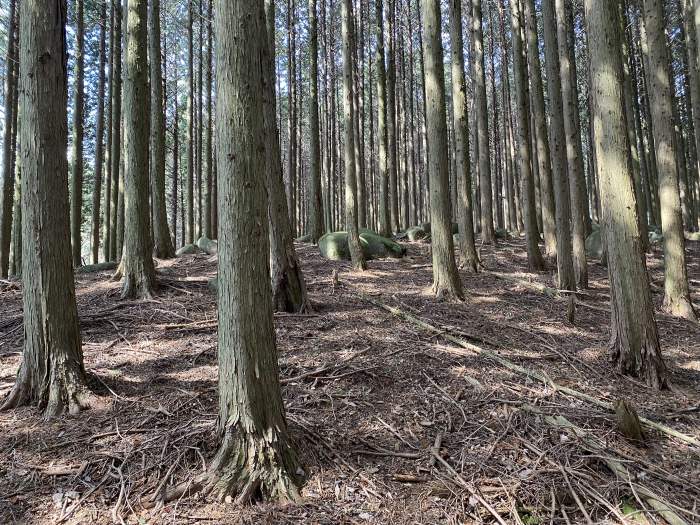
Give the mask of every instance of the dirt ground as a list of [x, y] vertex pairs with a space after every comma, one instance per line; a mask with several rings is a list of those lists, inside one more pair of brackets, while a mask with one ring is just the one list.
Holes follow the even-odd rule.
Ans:
[[[616, 373], [607, 357], [609, 314], [606, 270], [595, 260], [590, 264], [591, 288], [579, 298], [574, 325], [566, 320], [567, 302], [540, 292], [553, 285], [552, 272], [527, 275], [523, 241], [511, 240], [481, 249], [486, 272], [461, 275], [468, 295], [463, 303], [437, 302], [430, 294], [429, 244], [409, 243], [406, 259], [371, 262], [365, 274], [352, 273], [348, 264], [324, 261], [313, 246], [298, 246], [314, 312], [310, 315], [275, 315], [283, 388], [290, 430], [308, 474], [300, 506], [259, 505], [244, 508], [208, 501], [196, 494], [149, 510], [151, 496], [174, 484], [191, 479], [205, 467], [216, 449], [217, 378], [215, 297], [208, 291], [207, 280], [216, 273], [216, 259], [201, 254], [158, 263], [160, 291], [152, 301], [120, 301], [119, 288], [107, 272], [77, 276], [77, 292], [86, 366], [98, 393], [91, 409], [77, 416], [47, 421], [32, 407], [0, 413], [0, 523], [43, 523], [326, 523], [436, 524], [489, 523], [662, 523], [663, 508], [652, 509], [650, 492], [671, 505], [670, 509], [689, 523], [700, 523], [700, 447], [645, 426], [646, 447], [630, 442], [617, 431], [613, 411], [560, 389], [567, 386], [606, 404], [624, 396], [642, 415], [697, 440], [700, 436], [700, 326], [659, 314], [657, 318], [672, 390], [659, 393]], [[18, 283], [0, 281], [0, 397], [10, 391], [21, 357], [22, 332], [21, 291]], [[700, 306], [700, 245], [688, 242], [691, 284], [696, 306]], [[664, 278], [658, 246], [648, 259], [656, 305], [661, 303]], [[394, 307], [438, 328], [431, 332], [388, 312], [371, 301]], [[502, 365], [480, 349], [540, 374], [529, 377]], [[561, 415], [585, 432], [578, 435], [549, 418]], [[610, 469], [610, 461], [622, 467], [615, 475]], [[333, 284], [333, 270], [339, 270], [339, 283]]]

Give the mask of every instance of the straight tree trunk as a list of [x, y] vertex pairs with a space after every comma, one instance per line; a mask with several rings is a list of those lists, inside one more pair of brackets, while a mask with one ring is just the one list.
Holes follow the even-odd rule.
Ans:
[[92, 263], [96, 265], [99, 261], [100, 227], [100, 206], [102, 187], [102, 181], [104, 154], [104, 128], [105, 64], [107, 15], [105, 2], [100, 5], [100, 16], [98, 21], [100, 28], [98, 59], [98, 88], [97, 97], [95, 151], [94, 182], [92, 205], [91, 240]]
[[115, 17], [115, 7], [113, 3], [110, 4], [109, 27], [109, 56], [107, 70], [108, 79], [107, 100], [107, 107], [105, 161], [104, 202], [103, 231], [103, 258], [105, 262], [110, 261], [111, 259], [112, 230], [111, 226], [112, 212], [112, 166], [113, 118], [114, 66]]
[[213, 155], [213, 98], [212, 94], [213, 86], [213, 30], [212, 26], [213, 12], [213, 0], [208, 0], [207, 43], [207, 49], [206, 94], [207, 115], [206, 132], [206, 186], [207, 190], [205, 196], [205, 236], [210, 239], [217, 239], [217, 230], [214, 226], [216, 223], [216, 196], [214, 180]]
[[73, 165], [71, 181], [71, 238], [73, 266], [76, 268], [82, 265], [82, 242], [81, 238], [82, 218], [84, 162], [83, 156], [84, 124], [84, 77], [85, 73], [84, 34], [84, 0], [75, 0], [76, 33], [75, 52], [75, 70], [74, 74], [75, 80], [74, 92], [72, 158]]
[[457, 168], [459, 203], [458, 212], [460, 237], [459, 239], [462, 256], [462, 265], [475, 273], [478, 269], [479, 262], [474, 239], [474, 233], [471, 185], [471, 164], [469, 144], [469, 120], [467, 110], [466, 87], [464, 68], [464, 62], [461, 0], [450, 0], [449, 4], [450, 12], [450, 39], [452, 78], [453, 124], [455, 142], [455, 152]]
[[664, 309], [672, 315], [692, 320], [697, 320], [690, 297], [687, 274], [685, 248], [679, 191], [679, 170], [677, 165], [675, 135], [673, 124], [673, 96], [669, 72], [670, 63], [668, 45], [666, 40], [663, 7], [660, 0], [643, 0], [644, 23], [648, 50], [643, 50], [648, 56], [649, 70], [647, 74], [650, 85], [649, 93], [656, 152], [661, 210], [661, 220], [664, 236], [665, 286]]
[[571, 217], [566, 146], [560, 71], [560, 64], [558, 50], [554, 0], [542, 0], [543, 11], [545, 48], [550, 118], [550, 127], [549, 134], [553, 176], [556, 214], [557, 252], [557, 264], [559, 288], [563, 290], [576, 291], [576, 283], [572, 255], [572, 243], [570, 225]]
[[523, 33], [522, 16], [519, 0], [510, 0], [511, 12], [511, 41], [513, 49], [513, 73], [516, 96], [517, 148], [517, 155], [522, 187], [523, 206], [523, 220], [525, 228], [527, 244], [528, 266], [531, 271], [542, 271], [545, 266], [539, 247], [539, 238], [535, 202], [535, 188], [533, 174], [531, 168], [532, 164], [530, 130], [529, 88], [526, 76], [525, 54], [522, 37]]
[[352, 79], [354, 47], [352, 24], [352, 9], [351, 0], [342, 0], [343, 82], [343, 109], [345, 130], [344, 151], [345, 177], [345, 219], [348, 242], [353, 268], [360, 271], [364, 271], [366, 267], [365, 259], [360, 244], [357, 214], [355, 158], [353, 100], [353, 84]]
[[482, 4], [481, 0], [472, 0], [472, 24], [474, 76], [474, 86], [477, 123], [477, 134], [478, 146], [481, 225], [482, 243], [491, 244], [495, 242], [490, 154], [487, 97], [485, 74], [483, 38], [483, 25]]
[[376, 36], [377, 100], [377, 116], [379, 187], [379, 233], [388, 238], [391, 234], [391, 219], [389, 205], [388, 147], [387, 112], [387, 89], [385, 65], [384, 40], [384, 27], [383, 0], [376, 0]]
[[195, 162], [195, 112], [194, 63], [194, 25], [193, 0], [189, 0], [188, 5], [188, 84], [187, 111], [188, 118], [187, 141], [187, 159], [188, 163], [185, 193], [186, 207], [185, 211], [186, 217], [186, 221], [185, 226], [186, 236], [182, 243], [187, 244], [192, 244], [195, 240], [194, 182]]
[[17, 110], [13, 102], [18, 79], [13, 73], [12, 65], [18, 57], [15, 43], [16, 23], [16, 0], [10, 0], [8, 18], [5, 89], [4, 96], [4, 127], [3, 146], [2, 187], [0, 195], [0, 278], [8, 278], [14, 201], [14, 170], [12, 165], [13, 133], [13, 126], [14, 114]]
[[309, 105], [309, 131], [310, 137], [309, 146], [310, 166], [308, 194], [309, 198], [309, 212], [310, 226], [308, 231], [311, 236], [311, 242], [316, 244], [324, 232], [321, 184], [321, 164], [319, 118], [318, 75], [318, 37], [317, 0], [309, 0], [309, 42], [310, 64], [310, 79], [311, 87]]
[[111, 195], [112, 199], [111, 206], [111, 219], [110, 223], [111, 233], [110, 254], [109, 261], [115, 261], [122, 254], [118, 252], [118, 228], [120, 172], [122, 145], [121, 135], [122, 113], [122, 18], [123, 12], [120, 4], [114, 4], [114, 42], [112, 53], [113, 66], [112, 87], [112, 142], [110, 158], [111, 162]]
[[275, 91], [275, 9], [274, 0], [265, 0], [265, 9], [267, 29], [267, 60], [263, 82], [265, 93], [265, 102], [264, 106], [265, 118], [267, 177], [269, 204], [271, 280], [274, 310], [294, 313], [305, 312], [309, 307], [304, 279], [297, 258], [287, 204], [276, 115], [277, 113]]
[[387, 39], [387, 130], [388, 160], [387, 164], [388, 174], [390, 217], [391, 232], [399, 232], [398, 174], [397, 159], [397, 122], [396, 99], [396, 70], [395, 35], [394, 31], [395, 23], [395, 0], [386, 0], [385, 7], [386, 24], [388, 32]]
[[527, 39], [527, 51], [529, 74], [532, 92], [532, 112], [534, 119], [535, 135], [537, 146], [538, 172], [540, 177], [542, 229], [544, 239], [546, 256], [552, 258], [556, 256], [557, 249], [555, 205], [548, 131], [546, 120], [538, 35], [534, 0], [523, 0]]
[[[178, 247], [178, 206], [179, 200], [178, 193], [178, 187], [180, 183], [180, 150], [179, 127], [179, 119], [180, 115], [178, 101], [178, 94], [176, 91], [173, 96], [174, 103], [173, 122], [173, 158], [172, 162], [173, 166], [172, 171], [171, 215], [171, 226], [173, 238], [173, 243], [174, 247]], [[186, 242], [183, 236], [182, 243]], [[174, 76], [177, 78], [177, 71]]]
[[288, 501], [298, 501], [299, 465], [288, 432], [279, 379], [268, 262], [269, 250], [265, 178], [260, 176], [267, 168], [265, 157], [267, 138], [264, 119], [264, 90], [260, 66], [269, 60], [265, 52], [267, 34], [262, 0], [217, 0], [215, 6], [217, 89], [217, 136], [218, 192], [221, 227], [220, 235], [218, 305], [219, 317], [219, 449], [205, 478], [205, 490], [221, 500], [231, 497], [239, 504], [248, 503], [254, 498]]
[[571, 0], [555, 0], [558, 49], [560, 70], [563, 117], [564, 121], [566, 155], [569, 177], [568, 176], [571, 213], [571, 229], [573, 261], [577, 288], [582, 289], [588, 288], [588, 273], [585, 248], [586, 228], [584, 216], [587, 215], [583, 161], [578, 113], [578, 89], [576, 83], [576, 66], [572, 39], [568, 36], [574, 30], [573, 25]]
[[589, 47], [591, 72], [592, 112], [591, 117], [594, 124], [594, 144], [597, 170], [601, 189], [603, 230], [606, 243], [611, 296], [611, 354], [622, 374], [641, 377], [651, 386], [663, 389], [666, 385], [666, 368], [662, 359], [659, 340], [638, 225], [637, 211], [629, 151], [630, 146], [626, 129], [627, 123], [624, 112], [620, 33], [616, 3], [605, 0], [585, 0], [585, 15], [590, 38], [596, 45]]
[[67, 124], [65, 6], [58, 2], [22, 2], [20, 37], [20, 86], [22, 165], [23, 267], [24, 344], [23, 357], [14, 387], [1, 406], [3, 410], [32, 404], [39, 406], [47, 417], [77, 412], [85, 408], [87, 391], [71, 261], [69, 209], [66, 150], [67, 146]]
[[117, 274], [122, 280], [122, 298], [151, 298], [156, 282], [150, 233], [150, 214], [148, 197], [149, 133], [149, 120], [142, 117], [149, 112], [149, 88], [147, 6], [147, 0], [128, 0], [129, 15], [127, 22], [126, 69], [124, 92], [124, 214], [129, 220], [125, 224], [123, 256]]
[[433, 281], [432, 290], [437, 297], [451, 300], [464, 298], [463, 291], [455, 260], [451, 221], [451, 206], [449, 192], [449, 169], [443, 52], [441, 38], [441, 17], [439, 0], [421, 0], [424, 55], [425, 60], [426, 116], [429, 145], [430, 206], [432, 249]]
[[160, 0], [150, 0], [149, 23], [150, 29], [148, 37], [149, 41], [150, 90], [150, 174], [152, 217], [153, 251], [155, 257], [163, 259], [174, 258], [175, 250], [171, 240], [167, 219], [165, 188], [165, 120], [163, 100], [163, 79], [161, 61]]

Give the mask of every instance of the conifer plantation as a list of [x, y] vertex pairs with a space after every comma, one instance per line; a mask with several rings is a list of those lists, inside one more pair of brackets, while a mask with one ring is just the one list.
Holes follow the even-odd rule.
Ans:
[[229, 523], [478, 524], [687, 524], [700, 523], [700, 0], [0, 0], [0, 523], [63, 524]]

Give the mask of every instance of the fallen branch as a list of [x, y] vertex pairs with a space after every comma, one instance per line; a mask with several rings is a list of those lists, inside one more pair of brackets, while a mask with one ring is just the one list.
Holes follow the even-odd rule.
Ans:
[[[489, 350], [467, 342], [450, 334], [445, 330], [434, 326], [398, 308], [387, 305], [376, 299], [361, 293], [359, 295], [365, 300], [378, 307], [383, 309], [400, 318], [428, 331], [439, 334], [444, 338], [469, 351], [486, 357], [508, 369], [522, 375], [550, 385], [555, 390], [598, 406], [614, 413], [614, 408], [611, 404], [584, 393], [568, 387], [556, 384], [544, 374], [521, 366]], [[649, 427], [694, 446], [700, 448], [700, 441], [692, 436], [687, 435], [672, 428], [640, 416], [640, 421]]]
[[545, 422], [554, 427], [567, 429], [579, 438], [587, 448], [598, 455], [618, 478], [627, 481], [634, 490], [657, 512], [671, 525], [687, 525], [689, 524], [673, 510], [671, 505], [650, 489], [641, 485], [632, 482], [632, 476], [627, 468], [620, 462], [606, 454], [604, 448], [590, 438], [584, 430], [569, 421], [565, 417], [545, 415], [538, 409], [529, 405], [523, 405], [523, 410], [543, 416]]

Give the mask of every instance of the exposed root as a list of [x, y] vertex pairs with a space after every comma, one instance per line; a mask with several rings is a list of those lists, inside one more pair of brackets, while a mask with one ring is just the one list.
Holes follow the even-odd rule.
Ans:
[[220, 502], [234, 503], [238, 505], [244, 505], [262, 501], [272, 501], [280, 503], [292, 503], [301, 501], [299, 489], [304, 473], [292, 448], [276, 431], [268, 430], [267, 436], [254, 436], [235, 431], [226, 433], [224, 440], [208, 471], [194, 479], [183, 483], [161, 494], [154, 494], [144, 506], [154, 506], [160, 502], [165, 503], [178, 499], [184, 495], [201, 492]]

